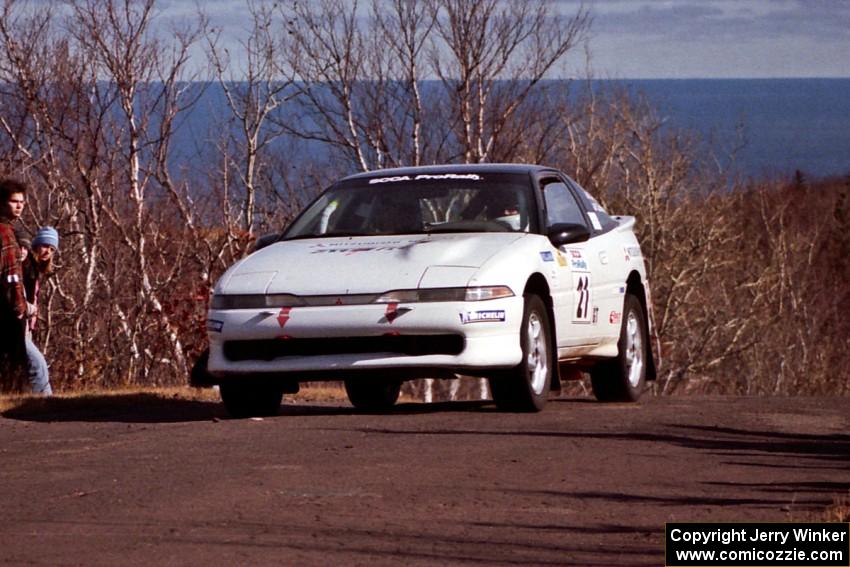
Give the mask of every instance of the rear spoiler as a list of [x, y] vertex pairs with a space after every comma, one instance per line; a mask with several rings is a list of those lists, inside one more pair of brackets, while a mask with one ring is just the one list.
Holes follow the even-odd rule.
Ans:
[[628, 230], [633, 230], [637, 219], [633, 216], [615, 216], [613, 217], [618, 223], [617, 230], [623, 231]]

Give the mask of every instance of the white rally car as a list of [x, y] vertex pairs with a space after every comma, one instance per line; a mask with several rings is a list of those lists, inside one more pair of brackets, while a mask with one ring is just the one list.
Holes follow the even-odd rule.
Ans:
[[569, 368], [589, 370], [595, 395], [600, 400], [635, 401], [656, 371], [649, 343], [649, 287], [641, 249], [633, 231], [634, 217], [611, 217], [579, 186], [562, 172], [546, 167], [508, 164], [415, 167], [379, 171], [346, 177], [323, 192], [281, 235], [268, 239], [251, 254], [231, 267], [217, 282], [208, 315], [209, 349], [193, 370], [193, 384], [218, 384], [226, 408], [234, 417], [277, 413], [284, 392], [297, 392], [299, 381], [342, 380], [353, 406], [371, 410], [387, 409], [397, 401], [402, 381], [419, 377], [454, 378], [457, 374], [488, 377], [494, 402], [501, 408], [516, 411], [540, 411], [552, 389], [559, 389], [561, 376], [580, 375]]

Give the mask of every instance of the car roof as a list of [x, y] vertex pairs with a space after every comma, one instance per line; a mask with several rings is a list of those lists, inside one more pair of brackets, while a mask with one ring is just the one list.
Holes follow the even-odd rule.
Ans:
[[422, 174], [451, 173], [520, 173], [533, 174], [541, 172], [557, 172], [554, 168], [538, 165], [514, 163], [479, 163], [477, 164], [453, 164], [395, 168], [375, 170], [368, 172], [351, 175], [341, 179], [343, 181], [376, 177], [398, 176]]

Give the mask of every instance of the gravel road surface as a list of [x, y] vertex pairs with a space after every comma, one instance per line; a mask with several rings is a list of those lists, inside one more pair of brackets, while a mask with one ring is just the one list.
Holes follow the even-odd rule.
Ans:
[[503, 414], [486, 402], [402, 404], [388, 415], [361, 414], [344, 405], [284, 403], [280, 416], [258, 420], [230, 420], [218, 403], [135, 394], [82, 400], [33, 400], [0, 416], [0, 563], [7, 565], [601, 565], [662, 565], [665, 521], [780, 521], [810, 519], [850, 490], [850, 398], [649, 398], [637, 405], [601, 404], [585, 399], [555, 399], [539, 414]]

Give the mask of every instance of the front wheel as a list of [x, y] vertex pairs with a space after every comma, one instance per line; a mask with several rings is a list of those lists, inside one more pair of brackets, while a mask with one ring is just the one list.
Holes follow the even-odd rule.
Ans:
[[625, 298], [620, 337], [618, 343], [618, 357], [599, 364], [591, 370], [591, 380], [594, 394], [598, 401], [613, 402], [637, 402], [645, 387], [647, 362], [648, 358], [645, 316], [640, 302], [634, 295], [628, 294]]
[[283, 396], [283, 388], [281, 384], [268, 380], [241, 379], [220, 383], [220, 396], [228, 413], [234, 418], [263, 417], [277, 415], [279, 411]]
[[519, 338], [523, 357], [519, 365], [509, 371], [501, 372], [490, 377], [490, 387], [494, 401], [499, 408], [507, 411], [534, 412], [542, 410], [548, 398], [552, 376], [552, 344], [548, 312], [542, 299], [536, 295], [527, 295], [525, 299], [525, 303]]
[[401, 381], [392, 379], [371, 380], [367, 379], [350, 379], [344, 381], [345, 389], [350, 402], [357, 409], [366, 411], [377, 412], [389, 410], [398, 400], [401, 388]]
[[212, 386], [215, 383], [212, 377], [208, 372], [207, 367], [209, 359], [209, 350], [207, 347], [201, 354], [196, 361], [191, 370], [189, 380], [190, 386], [200, 388]]

